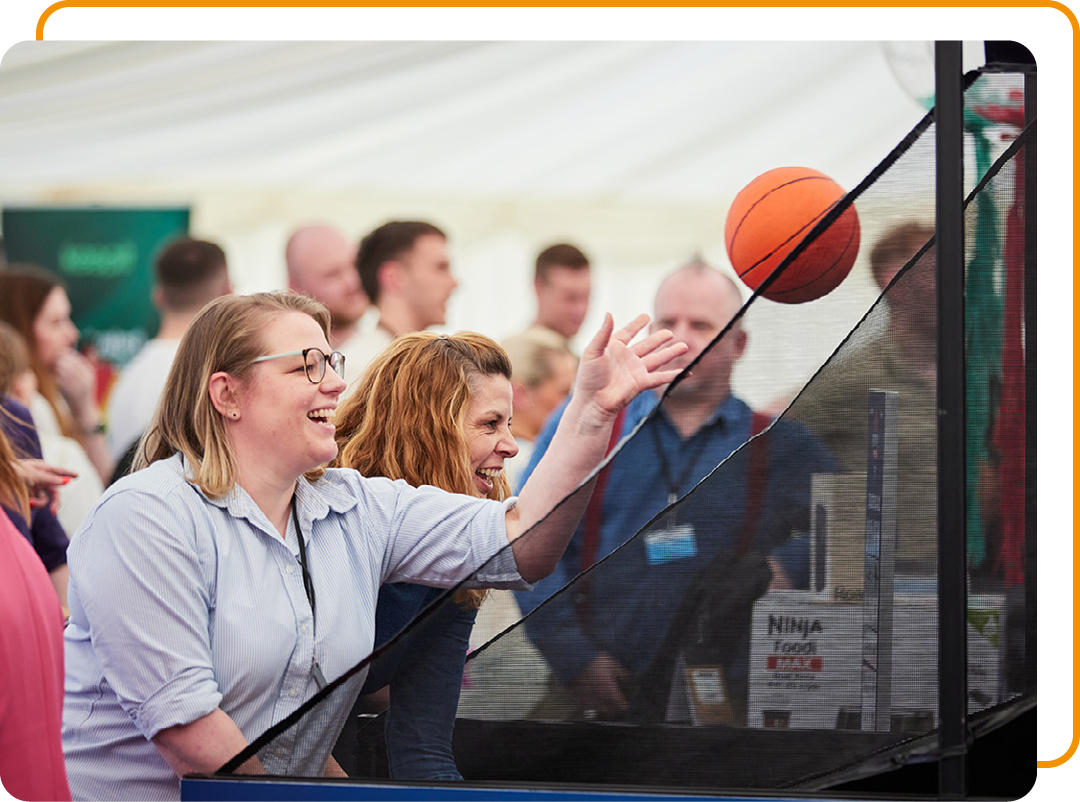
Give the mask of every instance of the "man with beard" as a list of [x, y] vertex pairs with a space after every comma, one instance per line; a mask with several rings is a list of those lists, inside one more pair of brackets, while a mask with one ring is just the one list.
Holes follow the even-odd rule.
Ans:
[[357, 248], [339, 230], [327, 225], [317, 224], [304, 226], [295, 230], [287, 242], [285, 252], [289, 289], [317, 300], [327, 307], [331, 315], [332, 328], [329, 339], [331, 347], [340, 350], [357, 334], [359, 321], [369, 306], [369, 301], [362, 287], [355, 261]]

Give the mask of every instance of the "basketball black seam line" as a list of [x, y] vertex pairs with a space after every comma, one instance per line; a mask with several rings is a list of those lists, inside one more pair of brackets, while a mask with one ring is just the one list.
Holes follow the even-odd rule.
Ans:
[[[802, 182], [812, 180], [826, 180], [834, 184], [833, 180], [823, 176], [807, 176], [789, 181], [772, 188], [753, 203], [745, 212], [739, 222], [728, 246], [729, 257], [733, 254], [736, 241], [743, 222], [756, 207], [772, 194], [786, 187]], [[813, 226], [840, 201], [835, 201], [820, 214], [773, 250], [758, 260], [744, 271], [738, 273], [739, 277], [743, 277], [770, 258], [782, 247], [808, 228]]]
[[779, 251], [801, 235], [805, 236], [805, 232], [809, 229], [811, 229], [840, 202], [844, 198], [840, 198], [825, 209], [801, 228], [781, 243], [774, 249], [757, 260], [744, 271], [737, 273], [741, 279], [757, 268], [763, 263], [771, 258]]
[[[788, 288], [775, 292], [769, 291], [770, 293], [770, 299], [776, 299], [772, 296], [781, 296], [808, 287], [821, 280], [836, 268], [840, 260], [847, 252], [853, 242], [855, 229], [853, 228], [846, 243], [844, 248], [839, 255], [828, 268], [818, 274], [812, 279], [804, 284]], [[829, 229], [821, 233], [825, 234]], [[843, 219], [842, 215], [838, 220]]]

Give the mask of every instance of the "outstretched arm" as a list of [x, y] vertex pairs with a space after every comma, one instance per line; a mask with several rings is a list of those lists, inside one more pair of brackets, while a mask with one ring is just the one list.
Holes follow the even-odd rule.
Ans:
[[608, 313], [600, 330], [583, 353], [573, 393], [547, 451], [522, 489], [516, 506], [506, 514], [507, 537], [511, 540], [519, 572], [524, 579], [533, 582], [549, 574], [554, 569], [587, 505], [591, 492], [591, 485], [575, 491], [604, 458], [616, 414], [640, 393], [670, 382], [678, 374], [678, 370], [662, 370], [671, 360], [685, 352], [687, 347], [684, 343], [668, 344], [673, 335], [667, 330], [656, 331], [634, 345], [629, 342], [649, 323], [648, 315], [641, 315], [617, 332]]

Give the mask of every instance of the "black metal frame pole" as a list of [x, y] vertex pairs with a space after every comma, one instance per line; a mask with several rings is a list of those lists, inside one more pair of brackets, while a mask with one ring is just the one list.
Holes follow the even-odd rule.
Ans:
[[[1025, 675], [1024, 692], [1036, 693], [1037, 622], [1036, 566], [1037, 544], [1036, 515], [1036, 367], [1037, 245], [1036, 241], [1037, 201], [1037, 132], [1025, 149], [1025, 271], [1024, 279], [1025, 351], [1025, 419], [1025, 561]], [[1037, 75], [1029, 72], [1025, 77], [1025, 123], [1035, 121], [1037, 113]]]
[[964, 243], [963, 194], [963, 129], [962, 42], [935, 42], [936, 212], [938, 327], [938, 606], [939, 644], [938, 660], [940, 737], [943, 756], [939, 764], [939, 793], [944, 798], [961, 798], [967, 796], [967, 750], [966, 545]]

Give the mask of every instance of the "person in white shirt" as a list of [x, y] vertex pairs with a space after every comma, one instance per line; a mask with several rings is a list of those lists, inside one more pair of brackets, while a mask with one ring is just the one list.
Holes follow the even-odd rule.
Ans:
[[447, 302], [457, 286], [449, 261], [446, 234], [436, 226], [423, 221], [391, 221], [380, 226], [363, 237], [357, 255], [357, 267], [364, 291], [376, 309], [368, 314], [374, 322], [341, 347], [349, 366], [349, 377], [358, 378], [370, 362], [397, 337], [446, 323]]
[[152, 301], [161, 314], [161, 324], [157, 335], [146, 343], [122, 371], [109, 396], [106, 431], [109, 448], [113, 459], [119, 462], [144, 432], [158, 403], [181, 338], [194, 316], [210, 301], [231, 291], [225, 253], [216, 243], [185, 237], [171, 242], [162, 249], [155, 260], [155, 284]]

